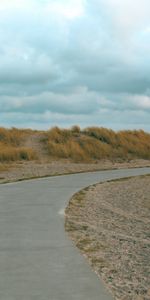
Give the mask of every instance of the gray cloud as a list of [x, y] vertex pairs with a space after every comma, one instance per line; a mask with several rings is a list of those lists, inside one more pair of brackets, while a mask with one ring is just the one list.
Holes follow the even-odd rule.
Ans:
[[[30, 124], [35, 127], [45, 126], [45, 128], [51, 124], [70, 125], [74, 123], [79, 123], [84, 126], [94, 124], [118, 128], [123, 126], [128, 127], [142, 127], [150, 130], [148, 123], [150, 107], [150, 89], [149, 68], [150, 64], [149, 51], [150, 26], [146, 9], [150, 8], [147, 0], [138, 4], [145, 7], [143, 11], [138, 10], [138, 17], [134, 26], [135, 15], [134, 17], [135, 0], [132, 4], [131, 15], [127, 18], [130, 7], [128, 0], [124, 9], [125, 0], [117, 7], [117, 0], [104, 0], [83, 1], [82, 6], [80, 0], [76, 2], [72, 0], [75, 9], [68, 8], [66, 2], [48, 0], [44, 2], [36, 1], [22, 1], [22, 6], [16, 5], [18, 0], [11, 0], [15, 3], [8, 10], [9, 4], [2, 11], [0, 6], [0, 112], [1, 125], [21, 126]], [[74, 16], [75, 10], [79, 5], [79, 16]]]
[[70, 94], [43, 93], [39, 95], [27, 96], [21, 98], [17, 97], [7, 96], [1, 97], [0, 108], [0, 112], [15, 112], [28, 113], [32, 112], [33, 114], [44, 113], [48, 111], [52, 113], [58, 113], [79, 115], [84, 114], [93, 114], [101, 108], [106, 107], [111, 104], [109, 101], [98, 94], [94, 92], [90, 92], [85, 88], [79, 88]]

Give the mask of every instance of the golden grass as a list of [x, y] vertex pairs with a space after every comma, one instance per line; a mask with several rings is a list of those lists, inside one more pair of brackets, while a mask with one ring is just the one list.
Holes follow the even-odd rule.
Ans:
[[8, 162], [12, 161], [27, 160], [32, 160], [37, 159], [37, 155], [34, 150], [30, 149], [31, 148], [19, 147], [9, 146], [3, 143], [0, 143], [0, 162]]
[[26, 136], [31, 134], [32, 132], [32, 130], [28, 129], [24, 130], [26, 129], [20, 129], [14, 128], [8, 129], [1, 127], [0, 128], [0, 142], [4, 142], [5, 144], [9, 144], [10, 146], [10, 144], [14, 146], [19, 146], [23, 141]]
[[[91, 162], [103, 159], [118, 160], [145, 159], [150, 159], [150, 134], [145, 132], [142, 130], [129, 130], [116, 132], [110, 129], [94, 127], [86, 128], [82, 131], [79, 126], [75, 125], [69, 129], [62, 129], [58, 127], [54, 127], [47, 131], [34, 131], [29, 129], [27, 130], [14, 128], [10, 129], [0, 128], [0, 162], [23, 160], [32, 160], [37, 159], [37, 153], [33, 149], [25, 147], [25, 140], [30, 138], [30, 136], [39, 134], [41, 138], [39, 142], [40, 143], [44, 144], [44, 148], [47, 149], [48, 155], [50, 159], [68, 159], [77, 162]], [[40, 147], [36, 150], [40, 152]]]
[[58, 143], [49, 141], [48, 144], [48, 150], [50, 155], [56, 158], [69, 158], [75, 161], [84, 161], [87, 159], [83, 150], [78, 143], [72, 140], [70, 140], [65, 143]]
[[[23, 145], [24, 143], [25, 138], [33, 133], [33, 131], [29, 129], [27, 130], [14, 128], [8, 129], [0, 127], [0, 162], [3, 163], [16, 161], [25, 160], [32, 160], [37, 159], [37, 155], [35, 151], [32, 149], [28, 148]], [[2, 168], [1, 166], [1, 170], [2, 172]]]
[[110, 129], [94, 127], [87, 128], [82, 131], [78, 126], [75, 126], [70, 129], [61, 129], [57, 127], [51, 128], [47, 133], [47, 144], [49, 155], [56, 158], [69, 158], [75, 161], [84, 161], [82, 162], [104, 159], [117, 160], [115, 159], [127, 160], [140, 158], [141, 159], [150, 159], [150, 134], [145, 132], [141, 130], [128, 131], [124, 131], [116, 132]]

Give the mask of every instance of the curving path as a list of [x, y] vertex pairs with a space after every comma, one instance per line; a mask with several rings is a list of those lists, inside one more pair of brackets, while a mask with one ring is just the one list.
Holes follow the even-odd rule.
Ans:
[[64, 220], [63, 211], [73, 193], [77, 192], [80, 189], [97, 182], [118, 178], [150, 173], [150, 168], [139, 169], [106, 171], [62, 176], [26, 181], [18, 183], [0, 185], [0, 299], [3, 300], [112, 300], [111, 296], [97, 277], [92, 271], [84, 259], [68, 238], [64, 230]]

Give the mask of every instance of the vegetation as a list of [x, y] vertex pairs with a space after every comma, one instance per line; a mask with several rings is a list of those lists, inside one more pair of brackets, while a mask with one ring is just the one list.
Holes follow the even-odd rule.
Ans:
[[47, 154], [47, 158], [54, 159], [68, 159], [77, 162], [90, 162], [102, 159], [117, 160], [146, 159], [150, 159], [150, 134], [143, 131], [144, 130], [124, 131], [116, 132], [110, 129], [94, 127], [86, 128], [82, 131], [79, 126], [74, 126], [69, 129], [61, 129], [58, 127], [54, 127], [47, 131], [43, 131], [23, 130], [14, 128], [10, 129], [0, 128], [0, 162], [3, 163], [12, 161], [29, 160], [34, 160], [40, 158], [39, 147], [32, 147], [32, 142], [28, 148], [26, 141], [31, 139], [35, 135], [40, 137], [39, 141]]
[[35, 153], [32, 149], [28, 148], [22, 147], [17, 148], [8, 146], [9, 145], [5, 145], [2, 143], [0, 143], [0, 162], [8, 162], [12, 161], [27, 160], [32, 160], [36, 158], [36, 154]]
[[0, 128], [0, 162], [2, 163], [14, 161], [27, 160], [32, 160], [37, 158], [37, 155], [34, 150], [24, 146], [25, 137], [29, 135], [33, 131], [29, 130], [21, 130], [14, 128], [10, 129]]
[[4, 143], [8, 145], [14, 146], [18, 146], [21, 145], [21, 144], [24, 140], [26, 136], [32, 133], [33, 133], [33, 131], [29, 129], [27, 130], [14, 128], [8, 129], [1, 127], [0, 128], [0, 142]]
[[57, 127], [51, 128], [47, 133], [47, 144], [49, 155], [56, 158], [68, 158], [72, 159], [76, 161], [87, 161], [105, 159], [109, 159], [114, 160], [119, 159], [126, 160], [142, 158], [143, 159], [150, 159], [150, 134], [143, 131], [144, 130], [124, 131], [114, 132], [113, 130], [104, 128], [93, 127], [87, 128], [81, 131], [78, 126], [74, 126], [70, 129], [61, 129]]

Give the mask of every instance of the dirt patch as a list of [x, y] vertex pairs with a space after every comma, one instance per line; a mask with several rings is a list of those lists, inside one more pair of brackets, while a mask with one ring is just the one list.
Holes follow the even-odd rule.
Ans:
[[37, 132], [36, 133], [28, 135], [24, 140], [23, 142], [23, 146], [29, 148], [33, 149], [37, 154], [39, 159], [42, 160], [46, 161], [49, 157], [48, 152], [45, 141], [46, 139], [46, 133], [42, 132], [43, 133]]
[[65, 225], [70, 237], [74, 240], [76, 245], [88, 260], [90, 264], [95, 271], [105, 282], [117, 300], [146, 300], [150, 299], [150, 176], [141, 176], [143, 177], [134, 178], [118, 181], [104, 183], [96, 185], [76, 194], [71, 200], [66, 210], [66, 223]]

